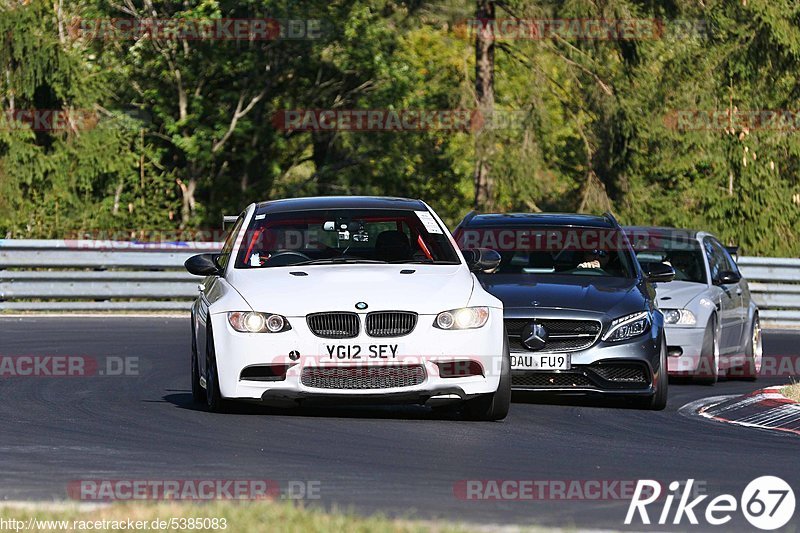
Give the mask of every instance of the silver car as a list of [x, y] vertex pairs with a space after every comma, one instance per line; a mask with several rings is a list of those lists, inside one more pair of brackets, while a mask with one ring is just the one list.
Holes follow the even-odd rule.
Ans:
[[757, 307], [751, 298], [747, 282], [742, 276], [730, 251], [710, 233], [672, 228], [645, 227], [625, 227], [626, 232], [642, 266], [657, 262], [670, 264], [675, 270], [674, 282], [656, 285], [657, 303], [665, 318], [665, 328], [668, 347], [668, 371], [670, 375], [690, 376], [696, 381], [708, 384], [714, 384], [720, 376], [724, 376], [755, 380], [760, 372], [762, 361], [762, 340]]

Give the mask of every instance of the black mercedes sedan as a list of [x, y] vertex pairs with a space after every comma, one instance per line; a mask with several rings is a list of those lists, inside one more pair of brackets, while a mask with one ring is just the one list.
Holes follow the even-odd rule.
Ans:
[[504, 321], [511, 353], [513, 390], [565, 394], [631, 396], [641, 407], [657, 410], [666, 407], [668, 384], [664, 319], [655, 302], [655, 284], [672, 281], [674, 270], [664, 263], [639, 264], [625, 234], [612, 215], [548, 214], [479, 214], [472, 212], [463, 219], [453, 234], [461, 249], [490, 248], [500, 253], [502, 260], [495, 270], [476, 273], [482, 285], [504, 303]]

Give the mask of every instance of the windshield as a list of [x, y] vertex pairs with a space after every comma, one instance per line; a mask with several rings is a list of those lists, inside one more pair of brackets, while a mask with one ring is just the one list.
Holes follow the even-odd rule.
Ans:
[[242, 240], [235, 268], [255, 268], [289, 266], [308, 264], [365, 263], [407, 263], [460, 264], [459, 257], [451, 244], [446, 232], [428, 211], [368, 209], [346, 209], [342, 210], [314, 210], [267, 214], [255, 214]]
[[637, 258], [641, 264], [647, 263], [660, 262], [671, 265], [675, 271], [675, 280], [702, 283], [707, 283], [703, 253], [699, 243], [695, 239], [690, 240], [677, 238], [659, 237], [644, 240], [640, 242], [633, 240]]
[[566, 228], [503, 228], [467, 229], [458, 233], [457, 241], [463, 249], [480, 247], [494, 249], [501, 254], [501, 262], [495, 274], [600, 276], [629, 278], [635, 277], [635, 270], [627, 239], [622, 232], [609, 228], [570, 227]]

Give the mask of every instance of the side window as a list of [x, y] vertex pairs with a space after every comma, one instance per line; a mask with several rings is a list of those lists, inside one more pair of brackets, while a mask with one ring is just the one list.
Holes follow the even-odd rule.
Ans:
[[244, 216], [242, 213], [239, 217], [231, 230], [227, 236], [222, 248], [221, 252], [217, 261], [218, 265], [224, 270], [229, 262], [232, 250], [235, 244], [235, 240], [242, 226], [244, 220]]
[[711, 279], [712, 280], [718, 279], [720, 270], [724, 268], [719, 262], [719, 257], [710, 238], [704, 238], [703, 243], [704, 251], [709, 263], [709, 267]]
[[720, 264], [721, 265], [720, 269], [733, 272], [740, 274], [737, 266], [730, 254], [722, 244], [715, 240], [713, 242], [716, 254], [719, 258]]

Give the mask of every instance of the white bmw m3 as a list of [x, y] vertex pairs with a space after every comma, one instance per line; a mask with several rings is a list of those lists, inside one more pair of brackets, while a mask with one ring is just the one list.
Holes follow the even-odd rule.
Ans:
[[399, 402], [451, 408], [457, 405], [467, 419], [497, 420], [506, 417], [510, 402], [510, 361], [503, 326], [502, 303], [483, 289], [472, 272], [496, 268], [500, 255], [486, 249], [460, 253], [449, 231], [430, 207], [420, 200], [367, 197], [319, 197], [279, 200], [250, 205], [237, 219], [220, 253], [194, 256], [186, 262], [187, 271], [205, 277], [192, 310], [191, 380], [193, 397], [213, 411], [223, 411], [230, 399], [293, 405], [316, 399], [340, 402], [367, 401], [379, 404]]

